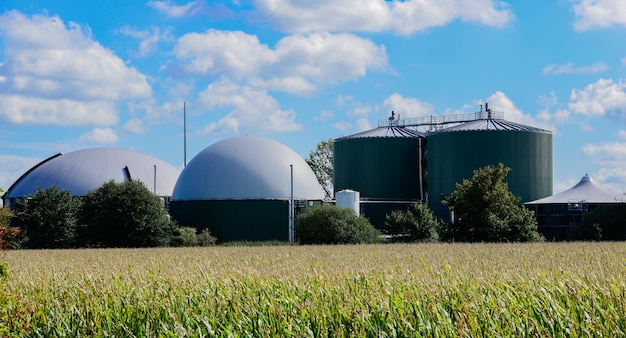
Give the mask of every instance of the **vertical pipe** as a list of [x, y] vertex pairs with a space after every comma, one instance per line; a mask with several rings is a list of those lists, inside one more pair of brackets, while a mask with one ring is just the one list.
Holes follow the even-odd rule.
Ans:
[[186, 137], [187, 139], [186, 124], [186, 102], [184, 101], [183, 111], [184, 115], [184, 167], [186, 167], [187, 161], [187, 142]]
[[422, 138], [418, 136], [418, 157], [419, 185], [420, 198], [420, 202], [424, 202], [423, 181], [423, 173], [422, 162], [423, 158], [422, 145]]
[[290, 164], [290, 191], [291, 189], [289, 208], [290, 208], [289, 213], [289, 241], [291, 242], [295, 242], [295, 224], [294, 220], [295, 216], [294, 207], [294, 203], [293, 180], [293, 164]]
[[153, 191], [156, 196], [157, 193], [157, 188], [156, 190], [157, 180], [157, 168], [156, 163], [154, 166], [153, 164], [154, 170], [154, 176]]

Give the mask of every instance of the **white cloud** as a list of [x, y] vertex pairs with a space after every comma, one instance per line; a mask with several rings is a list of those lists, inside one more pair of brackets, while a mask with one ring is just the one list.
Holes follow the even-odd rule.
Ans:
[[542, 73], [545, 75], [575, 74], [594, 74], [604, 72], [610, 69], [606, 64], [601, 62], [591, 65], [592, 66], [575, 67], [573, 63], [569, 62], [561, 65], [556, 64], [552, 64], [547, 66], [543, 68]]
[[588, 116], [603, 116], [616, 121], [626, 121], [626, 82], [623, 80], [614, 83], [612, 79], [600, 79], [594, 83], [590, 84], [582, 90], [573, 89], [570, 96], [569, 110], [575, 113], [582, 114]]
[[318, 116], [314, 117], [314, 120], [324, 122], [333, 117], [334, 113], [333, 111], [326, 110], [322, 110]]
[[618, 133], [618, 137], [623, 138], [621, 139], [626, 139], [626, 130], [619, 130]]
[[241, 85], [227, 79], [221, 79], [209, 85], [200, 95], [197, 103], [199, 109], [211, 110], [225, 107], [230, 109], [229, 113], [219, 121], [206, 125], [201, 134], [209, 135], [236, 134], [249, 131], [268, 131], [281, 132], [302, 130], [302, 125], [295, 122], [295, 113], [291, 110], [282, 110], [279, 103], [265, 91]]
[[123, 128], [128, 131], [137, 134], [145, 134], [148, 130], [143, 123], [144, 122], [140, 119], [138, 118], [134, 118], [129, 120], [125, 123]]
[[365, 76], [369, 69], [384, 70], [387, 66], [387, 56], [384, 46], [378, 46], [368, 40], [348, 34], [335, 35], [324, 33], [288, 36], [279, 40], [274, 49], [260, 42], [256, 36], [239, 31], [219, 31], [211, 29], [204, 33], [192, 33], [182, 36], [174, 48], [174, 55], [184, 63], [183, 68], [189, 73], [208, 76], [228, 76], [233, 79], [251, 79], [250, 83], [271, 90], [278, 90], [295, 93], [312, 91], [315, 83], [331, 83], [337, 81], [353, 80]]
[[5, 191], [24, 173], [43, 160], [42, 158], [36, 158], [3, 154], [0, 154], [0, 185]]
[[409, 34], [432, 27], [444, 25], [454, 20], [473, 22], [491, 26], [501, 27], [513, 20], [514, 15], [507, 3], [499, 0], [407, 0], [403, 1], [397, 0], [390, 1], [378, 0], [328, 0], [308, 1], [286, 0], [260, 0], [256, 2], [258, 13], [267, 19], [273, 26], [284, 31], [303, 33], [317, 31], [347, 32], [352, 31], [378, 32], [391, 31], [400, 34]]
[[397, 93], [392, 93], [383, 103], [383, 109], [386, 113], [390, 113], [392, 111], [400, 115], [400, 119], [411, 118], [415, 118], [432, 115], [434, 112], [433, 106], [429, 103], [420, 101], [414, 98], [406, 97], [406, 98]]
[[179, 18], [199, 16], [208, 16], [209, 18], [216, 19], [234, 16], [234, 13], [223, 4], [219, 4], [212, 6], [207, 5], [205, 0], [197, 0], [189, 2], [184, 5], [176, 5], [170, 0], [164, 1], [150, 1], [146, 4], [151, 7], [167, 16], [175, 18]]
[[622, 0], [577, 0], [573, 7], [575, 13], [576, 19], [574, 26], [576, 30], [584, 30], [594, 28], [601, 28], [608, 27], [612, 25], [617, 25], [626, 26], [626, 3]]
[[523, 113], [519, 108], [515, 106], [514, 102], [501, 91], [497, 91], [485, 100], [494, 111], [500, 111], [504, 113], [504, 119], [515, 122], [534, 127], [536, 127], [557, 132], [556, 127], [545, 117], [541, 119], [528, 114]]
[[609, 142], [600, 144], [588, 144], [584, 146], [582, 150], [584, 155], [588, 156], [594, 162], [602, 167], [594, 174], [593, 178], [607, 187], [621, 193], [626, 192], [626, 143], [618, 142]]
[[153, 27], [149, 30], [138, 30], [129, 26], [125, 26], [118, 31], [122, 34], [140, 40], [138, 51], [134, 53], [134, 56], [139, 57], [145, 57], [153, 53], [161, 42], [166, 42], [174, 40], [171, 32], [172, 28], [166, 28], [162, 29], [158, 27]]
[[373, 128], [372, 126], [366, 118], [360, 118], [356, 120], [357, 128], [358, 126], [359, 131], [364, 131], [369, 130]]
[[13, 95], [0, 95], [0, 121], [12, 124], [52, 125], [67, 126], [78, 126], [82, 125], [103, 126], [116, 124], [119, 120], [117, 112], [112, 102], [107, 101], [87, 101], [83, 102], [74, 100], [64, 99], [51, 99]]
[[343, 122], [338, 122], [334, 124], [333, 125], [334, 128], [342, 132], [346, 132], [352, 128], [352, 124], [351, 123], [346, 121], [341, 121]]
[[[127, 65], [109, 50], [103, 47], [91, 37], [89, 29], [71, 22], [66, 25], [57, 17], [35, 15], [30, 18], [16, 11], [10, 11], [0, 16], [0, 34], [4, 42], [4, 61], [0, 66], [0, 90], [5, 101], [10, 100], [28, 108], [23, 116], [15, 116], [23, 113], [10, 106], [0, 105], [0, 115], [7, 121], [19, 121], [25, 124], [34, 119], [40, 123], [63, 125], [104, 125], [114, 123], [118, 118], [112, 101], [128, 100], [149, 97], [152, 93], [145, 76]], [[58, 120], [68, 115], [75, 117], [75, 122]], [[78, 108], [71, 111], [59, 112], [60, 108], [67, 109]]]
[[96, 128], [91, 131], [83, 135], [79, 138], [80, 142], [85, 143], [117, 143], [119, 138], [115, 132], [110, 128]]

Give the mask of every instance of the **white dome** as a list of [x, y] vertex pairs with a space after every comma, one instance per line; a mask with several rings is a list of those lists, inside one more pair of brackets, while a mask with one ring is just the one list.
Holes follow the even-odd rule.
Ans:
[[156, 194], [160, 196], [171, 196], [177, 178], [180, 172], [177, 168], [155, 157], [137, 151], [114, 148], [90, 148], [72, 152], [51, 158], [41, 163], [22, 176], [8, 191], [5, 198], [18, 198], [34, 194], [37, 188], [46, 189], [52, 186], [56, 186], [61, 190], [69, 190], [73, 196], [84, 196], [90, 191], [96, 189], [108, 181], [123, 182], [129, 178], [139, 180], [151, 191], [155, 191], [155, 164], [156, 166]]
[[322, 200], [322, 190], [313, 172], [306, 162], [295, 152], [281, 143], [264, 138], [247, 136], [227, 139], [214, 144], [206, 148], [193, 158], [182, 172], [175, 186], [172, 200], [215, 200], [238, 199], [288, 199], [291, 195], [290, 165], [293, 165], [294, 184], [293, 189], [295, 199], [304, 200]]

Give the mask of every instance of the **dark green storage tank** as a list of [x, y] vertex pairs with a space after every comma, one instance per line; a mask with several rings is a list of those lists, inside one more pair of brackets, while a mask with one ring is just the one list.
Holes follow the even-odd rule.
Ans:
[[334, 141], [334, 192], [349, 189], [359, 191], [361, 199], [361, 205], [364, 216], [369, 218], [373, 225], [381, 229], [384, 225], [385, 215], [392, 210], [404, 209], [410, 204], [420, 200], [425, 193], [423, 186], [423, 177], [420, 173], [423, 155], [420, 151], [423, 147], [424, 138], [422, 133], [412, 130], [395, 126], [385, 126], [349, 136], [339, 138]]
[[456, 189], [456, 184], [472, 177], [473, 171], [487, 165], [496, 165], [502, 163], [511, 170], [505, 180], [514, 195], [521, 198], [522, 203], [552, 195], [553, 187], [553, 173], [552, 132], [545, 130], [527, 126], [500, 119], [480, 119], [427, 135], [428, 151], [426, 156], [429, 206], [438, 217], [449, 218], [448, 209], [440, 202]]

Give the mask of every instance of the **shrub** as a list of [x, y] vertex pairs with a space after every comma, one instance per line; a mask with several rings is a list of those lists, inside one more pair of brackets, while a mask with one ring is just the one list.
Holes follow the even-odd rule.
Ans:
[[427, 205], [420, 203], [414, 203], [407, 211], [398, 210], [394, 210], [386, 217], [385, 224], [388, 234], [391, 235], [393, 241], [434, 241], [438, 240], [439, 222], [430, 210]]
[[200, 232], [197, 236], [198, 245], [203, 247], [208, 246], [212, 246], [216, 244], [217, 240], [217, 238], [211, 235], [209, 229], [205, 228]]
[[297, 217], [296, 222], [296, 233], [301, 244], [348, 244], [371, 243], [379, 242], [381, 234], [371, 224], [368, 219], [355, 214], [353, 210], [339, 207], [334, 205], [323, 205], [309, 209]]
[[197, 229], [192, 227], [181, 227], [174, 229], [171, 245], [177, 247], [189, 247], [198, 245]]
[[20, 228], [24, 236], [25, 242], [25, 246], [29, 248], [68, 248], [76, 246], [77, 222], [77, 214], [80, 209], [81, 203], [80, 199], [73, 197], [68, 190], [59, 190], [55, 185], [45, 190], [37, 189], [34, 195], [29, 196], [22, 199], [18, 199], [14, 211], [14, 216], [11, 221], [11, 224]]
[[142, 182], [135, 180], [118, 183], [110, 180], [97, 189], [89, 192], [85, 198], [83, 207], [80, 214], [81, 229], [80, 236], [82, 243], [90, 246], [105, 247], [145, 247], [166, 246], [170, 244], [173, 232], [177, 227], [175, 223], [169, 220], [159, 197], [154, 195]]

